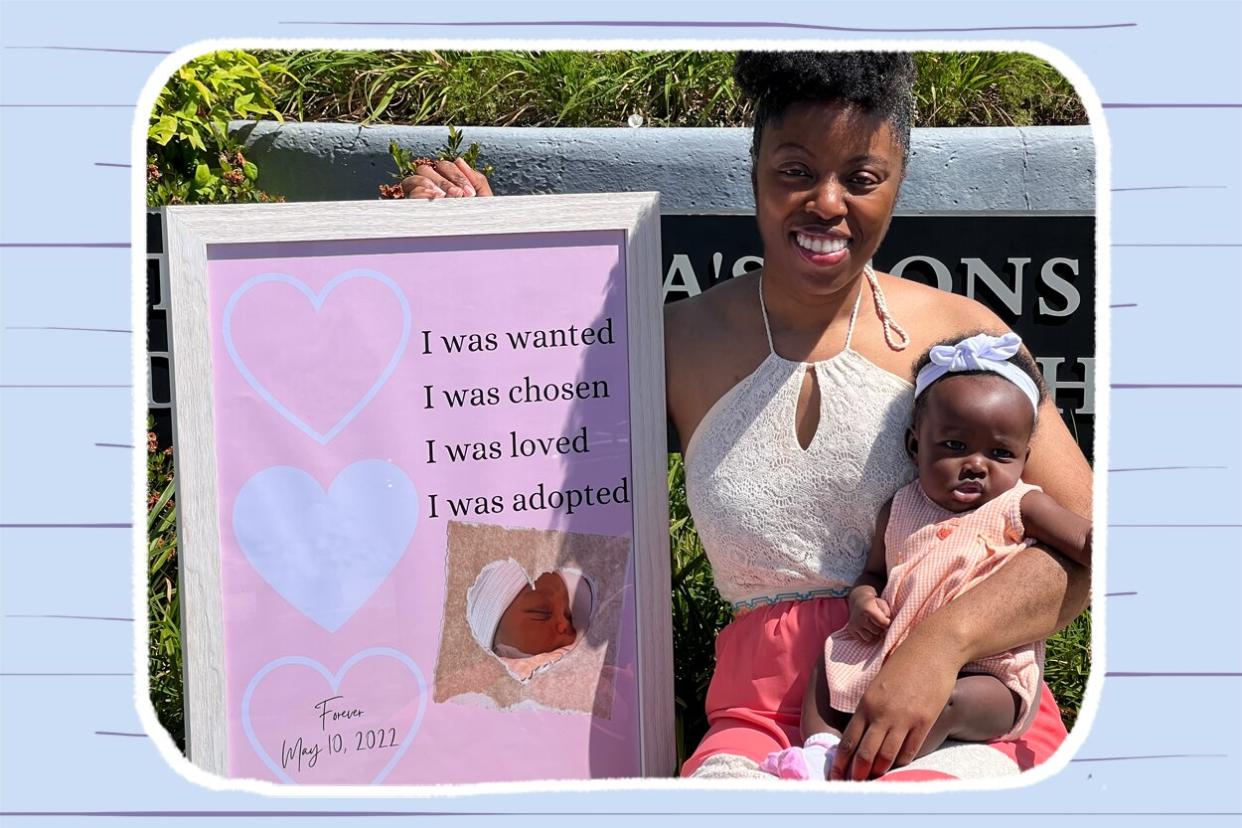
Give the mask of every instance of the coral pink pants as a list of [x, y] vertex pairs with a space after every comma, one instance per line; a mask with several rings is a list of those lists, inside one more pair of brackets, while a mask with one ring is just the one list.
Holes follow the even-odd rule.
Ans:
[[[760, 763], [770, 752], [799, 744], [802, 699], [815, 662], [822, 655], [825, 638], [848, 622], [848, 603], [842, 598], [818, 598], [761, 606], [746, 613], [722, 630], [715, 643], [717, 666], [705, 701], [710, 730], [680, 771], [682, 776], [690, 776], [707, 758], [720, 753], [743, 756]], [[1052, 695], [1044, 685], [1036, 721], [1020, 740], [986, 743], [1023, 771], [1048, 759], [1067, 734]], [[882, 778], [897, 781], [956, 778], [963, 774], [959, 766], [937, 769], [932, 758], [947, 751], [938, 751], [919, 761], [920, 768], [896, 769]]]

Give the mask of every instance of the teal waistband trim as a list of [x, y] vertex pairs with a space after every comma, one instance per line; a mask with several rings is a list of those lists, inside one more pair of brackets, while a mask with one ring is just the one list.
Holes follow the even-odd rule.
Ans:
[[730, 608], [735, 612], [744, 609], [754, 609], [760, 606], [771, 605], [787, 601], [803, 601], [821, 597], [831, 597], [842, 598], [848, 595], [850, 587], [817, 589], [803, 592], [785, 592], [770, 596], [759, 596], [754, 598], [733, 602]]

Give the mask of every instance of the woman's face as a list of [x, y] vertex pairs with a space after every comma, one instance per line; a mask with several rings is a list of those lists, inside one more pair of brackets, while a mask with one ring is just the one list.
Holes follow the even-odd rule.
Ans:
[[763, 130], [755, 170], [757, 218], [764, 248], [765, 272], [799, 292], [814, 296], [831, 294], [851, 285], [880, 244], [889, 223], [903, 173], [902, 150], [896, 145], [889, 121], [846, 104], [803, 103], [790, 107], [778, 121], [770, 121]]

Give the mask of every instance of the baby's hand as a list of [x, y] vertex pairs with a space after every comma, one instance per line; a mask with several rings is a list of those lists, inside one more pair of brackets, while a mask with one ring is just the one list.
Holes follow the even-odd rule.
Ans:
[[881, 637], [891, 622], [891, 609], [885, 600], [876, 595], [873, 587], [860, 587], [851, 591], [849, 597], [850, 617], [845, 629], [847, 633], [865, 644], [872, 644]]

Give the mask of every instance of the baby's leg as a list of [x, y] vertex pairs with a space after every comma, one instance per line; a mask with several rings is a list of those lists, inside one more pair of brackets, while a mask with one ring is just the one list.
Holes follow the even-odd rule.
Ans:
[[824, 780], [835, 756], [835, 751], [848, 717], [829, 706], [829, 690], [821, 654], [816, 660], [804, 694], [800, 726], [803, 744], [770, 753], [760, 765], [760, 769], [782, 778]]
[[848, 724], [849, 716], [832, 708], [830, 704], [830, 692], [827, 682], [823, 653], [816, 660], [803, 700], [801, 720], [801, 734], [804, 740], [816, 733], [831, 733], [840, 737], [844, 728]]
[[941, 714], [930, 730], [917, 756], [923, 756], [939, 748], [946, 739], [983, 742], [999, 738], [1012, 730], [1020, 708], [1020, 701], [1016, 694], [994, 676], [983, 674], [961, 674], [950, 698]]

